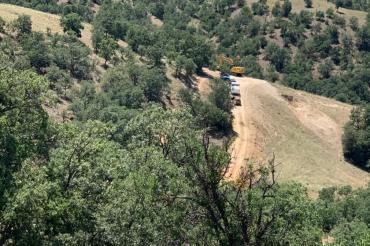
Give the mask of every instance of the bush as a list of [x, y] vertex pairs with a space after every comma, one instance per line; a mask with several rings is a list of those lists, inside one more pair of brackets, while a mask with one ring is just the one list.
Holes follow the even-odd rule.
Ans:
[[257, 61], [256, 57], [252, 56], [246, 56], [241, 59], [240, 63], [246, 70], [246, 75], [255, 78], [262, 79], [264, 78], [263, 74], [263, 70], [259, 63]]
[[322, 22], [325, 20], [325, 13], [322, 11], [318, 10], [316, 13], [316, 20]]
[[334, 24], [343, 28], [346, 26], [346, 22], [345, 18], [338, 15], [335, 15], [333, 19], [333, 24]]
[[307, 28], [310, 28], [310, 26], [312, 22], [312, 13], [308, 11], [304, 10], [302, 10], [299, 14], [297, 20], [296, 18], [296, 23], [302, 25]]
[[282, 14], [284, 17], [288, 17], [292, 9], [292, 4], [290, 0], [284, 0], [284, 2], [282, 6]]
[[31, 33], [32, 31], [32, 22], [30, 16], [26, 15], [20, 15], [13, 23], [13, 25], [16, 29], [18, 33], [17, 34], [18, 36], [21, 35], [25, 34], [26, 35]]
[[321, 77], [325, 79], [330, 77], [332, 69], [333, 69], [333, 62], [330, 60], [326, 60], [326, 61], [322, 63], [318, 66], [318, 70], [321, 76]]
[[363, 168], [370, 169], [370, 105], [366, 105], [368, 106], [358, 107], [353, 110], [352, 111], [349, 123], [345, 127], [343, 138], [344, 154], [345, 158], [352, 163], [357, 165]]
[[357, 17], [352, 16], [349, 21], [349, 25], [350, 27], [353, 31], [357, 31], [359, 27], [359, 22]]
[[284, 48], [281, 48], [277, 45], [273, 43], [269, 43], [267, 47], [266, 48], [266, 59], [270, 61], [272, 65], [274, 65], [276, 69], [278, 72], [282, 72], [285, 66], [289, 63], [290, 59], [290, 54], [288, 50]]
[[[206, 128], [211, 128], [211, 130], [221, 131], [225, 131], [231, 128], [231, 118], [229, 114], [225, 111], [219, 108], [213, 103], [205, 101], [202, 101], [199, 97], [189, 91], [190, 90], [183, 89], [179, 91], [179, 96], [184, 103], [190, 106], [192, 114], [194, 115], [197, 120], [198, 124]], [[227, 101], [230, 102], [230, 100]]]
[[279, 1], [277, 1], [272, 9], [272, 11], [271, 12], [274, 17], [278, 17], [282, 16], [282, 8]]
[[6, 23], [4, 19], [0, 17], [0, 33], [3, 33], [5, 31], [5, 27]]
[[331, 7], [327, 9], [326, 14], [328, 18], [333, 19], [335, 14], [334, 9]]
[[275, 81], [279, 80], [279, 75], [273, 67], [269, 66], [266, 72], [266, 76], [265, 77], [268, 81], [273, 82], [277, 82]]
[[259, 16], [267, 15], [269, 11], [269, 9], [267, 5], [261, 2], [256, 2], [252, 4], [252, 11], [254, 15], [261, 15]]
[[230, 113], [232, 108], [230, 93], [230, 88], [228, 84], [221, 80], [213, 80], [211, 85], [212, 89], [212, 91], [209, 96], [209, 101], [215, 105], [218, 108], [226, 112]]

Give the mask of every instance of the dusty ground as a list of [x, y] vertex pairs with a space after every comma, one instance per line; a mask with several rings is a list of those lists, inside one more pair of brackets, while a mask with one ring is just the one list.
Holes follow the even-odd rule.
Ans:
[[[307, 186], [311, 192], [316, 192], [323, 187], [348, 184], [357, 187], [365, 185], [369, 182], [369, 174], [344, 161], [343, 157], [341, 139], [344, 124], [348, 121], [351, 106], [333, 100], [303, 92], [297, 91], [261, 80], [244, 77], [233, 77], [240, 83], [242, 106], [233, 108], [234, 121], [233, 128], [237, 136], [230, 149], [232, 157], [232, 164], [228, 174], [230, 178], [237, 178], [241, 170], [248, 162], [259, 163], [275, 155], [278, 179], [285, 181], [292, 180], [300, 182]], [[205, 70], [209, 75], [217, 77], [218, 73]], [[292, 100], [288, 100], [286, 96]]]

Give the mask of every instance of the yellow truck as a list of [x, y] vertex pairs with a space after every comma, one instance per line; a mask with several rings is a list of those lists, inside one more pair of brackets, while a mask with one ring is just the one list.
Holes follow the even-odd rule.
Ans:
[[236, 76], [243, 76], [245, 73], [245, 67], [233, 66], [234, 63], [233, 59], [224, 55], [220, 55], [217, 57], [218, 63], [218, 69], [219, 69], [226, 64], [227, 64], [227, 66], [231, 67], [229, 72]]
[[246, 68], [242, 67], [233, 66], [232, 68], [231, 66], [230, 72], [234, 75], [239, 76], [243, 76], [245, 73], [245, 69]]

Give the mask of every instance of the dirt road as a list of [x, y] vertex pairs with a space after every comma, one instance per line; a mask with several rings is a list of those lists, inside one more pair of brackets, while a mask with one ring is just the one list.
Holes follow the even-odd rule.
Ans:
[[233, 119], [233, 130], [236, 132], [237, 136], [232, 146], [231, 146], [230, 151], [232, 158], [232, 164], [229, 170], [230, 178], [234, 179], [238, 177], [241, 169], [244, 166], [250, 161], [254, 163], [258, 163], [262, 161], [266, 158], [264, 151], [265, 146], [267, 142], [267, 130], [264, 125], [262, 106], [260, 99], [261, 95], [270, 97], [276, 100], [282, 100], [279, 96], [276, 88], [272, 86], [266, 81], [244, 77], [243, 78], [237, 77], [232, 77], [240, 84], [241, 100], [241, 106], [235, 107], [233, 110], [234, 121]]

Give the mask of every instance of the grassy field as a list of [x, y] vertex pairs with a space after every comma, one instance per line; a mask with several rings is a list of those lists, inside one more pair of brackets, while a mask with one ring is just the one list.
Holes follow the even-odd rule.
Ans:
[[268, 123], [266, 127], [269, 134], [267, 135], [268, 141], [265, 150], [267, 154], [275, 153], [277, 164], [278, 162], [279, 178], [282, 180], [294, 180], [302, 183], [308, 187], [310, 191], [317, 191], [324, 187], [343, 185], [350, 185], [354, 187], [360, 187], [366, 185], [369, 180], [369, 175], [364, 171], [346, 162], [343, 157], [341, 138], [344, 124], [349, 120], [349, 116], [352, 106], [333, 100], [277, 85], [278, 93], [294, 96], [294, 102], [280, 102], [272, 98], [264, 97], [261, 101], [261, 107]]
[[[54, 33], [64, 33], [60, 25], [60, 17], [56, 15], [51, 14], [18, 6], [7, 4], [0, 4], [0, 15], [6, 22], [10, 22], [17, 18], [20, 15], [24, 14], [30, 16], [32, 21], [32, 30], [40, 32], [46, 32], [48, 27]], [[90, 47], [92, 47], [91, 38], [91, 30], [92, 28], [90, 24], [84, 23], [84, 28], [82, 31], [80, 40]]]
[[[304, 0], [292, 0], [293, 11], [298, 12], [304, 9], [309, 10], [313, 11], [314, 12], [317, 10], [325, 11], [329, 8], [332, 7], [335, 11], [335, 4], [331, 3], [326, 0], [313, 0], [313, 8], [309, 9], [306, 8], [305, 5]], [[341, 8], [340, 7], [339, 12], [349, 19], [350, 17], [354, 16], [358, 18], [361, 24], [365, 22], [367, 13], [363, 11], [352, 10], [348, 9]], [[274, 5], [276, 1], [277, 0], [269, 0], [267, 1], [271, 9]]]
[[[233, 129], [237, 135], [229, 151], [232, 157], [231, 167], [228, 171], [228, 178], [233, 179], [238, 178], [241, 169], [249, 161], [256, 163], [264, 163], [274, 155], [277, 166], [277, 178], [281, 181], [294, 181], [304, 184], [312, 196], [317, 196], [319, 190], [324, 187], [350, 185], [354, 187], [363, 187], [370, 181], [370, 174], [345, 161], [343, 157], [343, 151], [341, 138], [343, 133], [343, 127], [349, 118], [353, 106], [327, 98], [275, 84], [272, 84], [266, 81], [247, 77], [233, 77], [240, 85], [242, 106], [233, 108]], [[210, 77], [218, 77], [219, 73], [209, 70], [204, 70]]]

